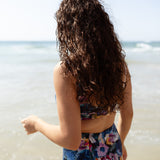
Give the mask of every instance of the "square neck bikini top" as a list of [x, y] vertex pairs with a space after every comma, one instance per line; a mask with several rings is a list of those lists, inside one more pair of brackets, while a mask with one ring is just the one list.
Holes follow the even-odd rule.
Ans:
[[[99, 111], [99, 107], [93, 106], [92, 104], [88, 103], [86, 98], [83, 96], [79, 96], [78, 99], [79, 99], [80, 107], [81, 116], [81, 120], [88, 120], [95, 119], [99, 118], [108, 114], [108, 111], [105, 110]], [[115, 106], [115, 111], [116, 109], [116, 107], [117, 109], [119, 105], [117, 103]]]
[[[85, 120], [96, 119], [101, 117], [107, 114], [109, 112], [105, 111], [100, 111], [100, 113], [98, 107], [92, 105], [86, 101], [85, 102], [85, 97], [83, 96], [79, 96], [78, 99], [79, 99], [80, 107], [81, 120]], [[56, 100], [56, 94], [55, 96], [55, 102]]]

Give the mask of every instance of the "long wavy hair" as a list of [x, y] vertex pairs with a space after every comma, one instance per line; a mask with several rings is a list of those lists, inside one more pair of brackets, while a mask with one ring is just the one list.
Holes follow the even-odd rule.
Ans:
[[86, 96], [90, 104], [96, 104], [100, 110], [106, 110], [110, 112], [114, 111], [117, 103], [119, 104], [123, 104], [124, 94], [124, 89], [127, 83], [123, 81], [123, 77], [125, 72], [126, 65], [125, 58], [121, 45], [114, 30], [113, 24], [111, 22], [108, 15], [105, 10], [101, 3], [97, 0], [63, 0], [60, 5], [59, 9], [56, 13], [57, 25], [57, 36], [59, 47], [60, 59], [64, 65], [64, 71], [66, 76], [73, 76], [76, 82], [77, 100], [79, 96]]

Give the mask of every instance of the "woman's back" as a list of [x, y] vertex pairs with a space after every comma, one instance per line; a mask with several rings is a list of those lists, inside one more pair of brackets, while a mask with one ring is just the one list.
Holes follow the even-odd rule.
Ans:
[[100, 117], [102, 118], [87, 120], [82, 120], [81, 123], [81, 132], [84, 133], [99, 133], [105, 130], [113, 125], [115, 118], [116, 113], [112, 113], [112, 114], [107, 115]]
[[[61, 84], [59, 74], [63, 77], [63, 67], [60, 65], [56, 67], [55, 72], [55, 82], [57, 98], [57, 104], [59, 107], [59, 116], [61, 123], [64, 123], [63, 127], [68, 128], [67, 126], [70, 124], [70, 136], [77, 136], [77, 132], [79, 127], [80, 127], [81, 131], [81, 141], [79, 146], [75, 149], [64, 148], [63, 151], [63, 159], [66, 160], [76, 160], [74, 159], [80, 160], [84, 159], [93, 160], [100, 159], [98, 160], [113, 158], [119, 160], [122, 158], [122, 145], [119, 133], [118, 132], [114, 123], [115, 116], [115, 112], [110, 113], [105, 115], [101, 115], [100, 117], [96, 117], [91, 119], [87, 119], [85, 120], [81, 117], [80, 105], [83, 104], [83, 100], [81, 103], [77, 101], [76, 103], [75, 99], [76, 91], [75, 89], [74, 80], [69, 78], [68, 77], [63, 80], [65, 84], [60, 87], [62, 89], [58, 89], [58, 85]], [[80, 126], [73, 126], [75, 125], [79, 125], [79, 119], [82, 118]], [[95, 104], [91, 104], [96, 108]], [[70, 122], [65, 122], [68, 121]]]
[[[115, 118], [116, 112], [109, 113], [105, 112], [97, 114], [96, 109], [99, 107], [95, 104], [91, 104], [85, 99], [81, 97], [78, 98], [79, 102], [80, 111], [81, 121], [81, 132], [84, 133], [97, 133], [101, 132], [110, 127], [113, 125]], [[63, 67], [61, 65], [61, 63], [58, 63], [55, 68], [57, 69], [55, 70], [60, 70], [61, 73], [63, 69]], [[74, 86], [67, 86], [70, 87], [75, 88], [74, 85], [75, 87], [74, 83], [72, 83], [70, 84]], [[73, 82], [75, 82], [75, 80], [71, 79], [70, 79], [67, 81]], [[66, 81], [68, 80], [64, 80]]]
[[90, 104], [87, 100], [87, 99], [81, 96], [79, 96], [80, 107], [81, 117], [81, 132], [84, 133], [97, 133], [101, 132], [110, 127], [113, 125], [116, 113], [117, 112], [113, 112], [108, 114], [107, 111], [98, 111], [98, 106], [95, 104]]
[[[88, 114], [88, 112], [84, 112], [87, 110], [80, 109], [80, 110], [78, 108], [86, 107], [85, 104], [91, 105], [93, 107], [97, 108], [99, 107], [94, 104], [89, 104], [89, 102], [79, 100], [77, 105], [75, 102], [76, 107], [72, 106], [73, 107], [75, 111], [74, 111], [69, 115], [72, 117], [72, 121], [77, 121], [77, 116], [81, 118], [81, 123], [80, 127], [81, 131], [81, 142], [79, 146], [76, 150], [64, 148], [63, 151], [63, 159], [66, 160], [80, 160], [84, 159], [93, 160], [99, 159], [100, 160], [105, 160], [109, 159], [118, 160], [122, 159], [122, 142], [119, 134], [114, 123], [116, 112], [112, 112], [104, 115], [100, 115], [99, 117], [94, 117], [87, 119], [84, 118], [84, 114], [82, 117], [82, 113], [84, 113]], [[68, 103], [68, 108], [66, 105], [66, 109], [67, 111], [70, 107], [69, 106], [74, 104], [71, 97], [75, 97], [76, 93], [75, 85], [74, 84], [75, 80], [67, 78], [65, 80], [65, 85], [67, 84], [67, 90], [65, 86], [62, 86], [63, 91], [59, 93], [58, 97], [60, 97], [60, 95], [65, 98], [58, 100], [60, 104], [63, 100], [64, 102], [62, 103]], [[120, 113], [125, 114], [127, 113], [129, 115], [131, 107], [132, 107], [131, 102], [131, 84], [129, 80], [125, 89], [125, 94], [124, 103], [121, 107], [120, 109]], [[61, 70], [61, 75], [63, 75], [63, 69], [64, 68], [59, 65], [56, 70]], [[59, 78], [55, 74], [55, 78], [58, 83], [60, 83]], [[73, 133], [69, 136], [76, 135], [77, 134], [72, 132]], [[74, 132], [74, 126], [70, 126]], [[68, 115], [66, 114], [68, 113], [64, 112], [64, 116]], [[78, 110], [79, 110], [79, 115], [78, 114], [76, 110]], [[74, 90], [69, 90], [72, 88]], [[125, 119], [127, 116], [126, 114]], [[61, 117], [62, 119], [65, 118]], [[67, 91], [67, 93], [64, 92]], [[129, 112], [127, 110], [128, 108]]]

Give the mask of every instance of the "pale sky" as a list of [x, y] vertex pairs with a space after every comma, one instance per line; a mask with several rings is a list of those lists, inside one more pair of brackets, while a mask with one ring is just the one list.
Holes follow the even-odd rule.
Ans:
[[[56, 40], [55, 32], [56, 28], [56, 21], [54, 15], [59, 6], [61, 0], [0, 0], [0, 41], [13, 40], [18, 40], [16, 41], [23, 40], [31, 41], [40, 40]], [[160, 0], [102, 0], [107, 12], [108, 12], [118, 34], [120, 40], [127, 41], [127, 40], [132, 41], [160, 41]]]

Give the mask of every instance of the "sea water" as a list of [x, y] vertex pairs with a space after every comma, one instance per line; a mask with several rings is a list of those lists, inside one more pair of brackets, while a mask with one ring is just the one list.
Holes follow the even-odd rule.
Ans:
[[[27, 136], [20, 122], [20, 120], [31, 114], [34, 114], [40, 117], [49, 123], [54, 124], [58, 124], [58, 119], [53, 82], [53, 68], [59, 60], [58, 49], [55, 42], [45, 42], [0, 42], [0, 120], [0, 160], [60, 160], [62, 156], [62, 152], [61, 148], [50, 141], [39, 133]], [[132, 80], [134, 117], [131, 129], [127, 137], [126, 142], [128, 153], [128, 159], [132, 160], [139, 159], [143, 159], [147, 160], [151, 159], [158, 160], [160, 156], [160, 127], [159, 123], [160, 119], [160, 42], [121, 42], [126, 55], [126, 58], [131, 75]]]

